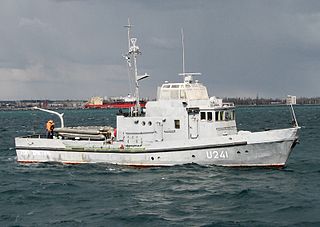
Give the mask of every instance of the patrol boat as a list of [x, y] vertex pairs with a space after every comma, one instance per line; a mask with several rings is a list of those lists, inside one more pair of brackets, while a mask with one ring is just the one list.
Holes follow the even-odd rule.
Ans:
[[202, 165], [235, 166], [284, 166], [298, 139], [298, 132], [299, 128], [294, 111], [292, 107], [293, 126], [289, 128], [257, 132], [243, 131], [237, 131], [235, 116], [235, 106], [231, 103], [226, 103], [215, 97], [209, 97], [206, 86], [193, 78], [199, 73], [184, 73], [184, 54], [183, 58], [183, 81], [178, 83], [165, 82], [162, 86], [158, 87], [157, 100], [148, 102], [143, 110], [139, 104], [139, 81], [149, 76], [147, 74], [138, 76], [137, 63], [137, 56], [141, 53], [137, 43], [137, 38], [130, 38], [130, 23], [128, 29], [128, 36], [129, 50], [125, 57], [135, 81], [135, 106], [131, 108], [129, 112], [117, 115], [116, 128], [108, 127], [64, 127], [63, 114], [48, 110], [42, 110], [58, 115], [61, 121], [61, 128], [55, 129], [55, 135], [52, 140], [39, 135], [35, 135], [15, 138], [17, 161], [22, 163], [43, 162], [54, 162], [75, 164], [82, 163], [108, 163], [120, 165], [141, 166], [168, 166], [195, 163]]

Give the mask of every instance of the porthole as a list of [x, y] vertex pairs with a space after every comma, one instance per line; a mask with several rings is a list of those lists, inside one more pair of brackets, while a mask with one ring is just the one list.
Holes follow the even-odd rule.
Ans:
[[242, 152], [238, 151], [237, 150], [237, 154], [240, 154]]
[[142, 124], [144, 127], [146, 123], [144, 122], [146, 121], [142, 121]]
[[154, 160], [154, 157], [151, 157], [151, 160]]
[[192, 155], [193, 158], [195, 158], [195, 155]]
[[148, 125], [151, 126], [152, 124], [151, 120], [150, 122], [149, 120]]
[[248, 150], [246, 150], [245, 153], [248, 153]]
[[139, 120], [135, 120], [134, 123], [137, 124], [139, 123]]

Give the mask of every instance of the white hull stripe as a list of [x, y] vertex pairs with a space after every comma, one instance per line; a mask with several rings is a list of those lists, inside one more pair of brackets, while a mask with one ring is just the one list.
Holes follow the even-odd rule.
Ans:
[[[19, 150], [41, 150], [54, 151], [75, 152], [86, 152], [107, 153], [118, 153], [125, 154], [125, 153], [129, 154], [138, 153], [138, 154], [145, 153], [150, 153], [171, 152], [182, 151], [193, 150], [197, 150], [214, 148], [231, 147], [243, 146], [247, 145], [247, 142], [236, 142], [234, 143], [223, 144], [209, 145], [200, 146], [186, 147], [173, 148], [153, 149], [143, 149], [133, 148], [132, 150], [124, 149], [106, 149], [96, 148], [98, 149], [90, 148], [81, 148], [77, 147], [71, 148], [73, 147], [67, 148], [59, 148], [41, 147], [37, 147], [17, 146], [16, 148], [17, 152]], [[273, 141], [268, 143], [281, 143], [289, 140], [282, 140], [280, 141]], [[262, 143], [265, 144], [267, 143]], [[252, 145], [254, 144], [249, 144]]]
[[81, 148], [77, 147], [71, 148], [73, 147], [67, 148], [60, 148], [40, 147], [36, 147], [18, 146], [17, 145], [16, 150], [42, 150], [55, 151], [76, 152], [87, 152], [108, 153], [148, 153], [155, 152], [153, 153], [166, 152], [184, 151], [189, 150], [196, 150], [212, 148], [231, 147], [247, 145], [247, 142], [238, 142], [234, 143], [225, 144], [207, 145], [202, 146], [184, 147], [174, 148], [152, 149], [145, 149], [133, 148], [132, 150], [122, 149], [106, 149], [96, 148], [98, 149], [90, 148]]

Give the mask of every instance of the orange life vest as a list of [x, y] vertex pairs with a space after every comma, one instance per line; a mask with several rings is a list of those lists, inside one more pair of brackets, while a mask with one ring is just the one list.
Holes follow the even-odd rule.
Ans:
[[46, 128], [48, 131], [52, 131], [54, 129], [54, 125], [53, 121], [48, 121], [46, 124]]

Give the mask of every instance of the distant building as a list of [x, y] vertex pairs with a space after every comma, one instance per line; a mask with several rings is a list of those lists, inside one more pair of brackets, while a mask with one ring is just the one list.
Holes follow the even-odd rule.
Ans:
[[297, 101], [296, 96], [288, 95], [286, 99], [286, 104], [289, 105], [294, 105], [298, 102], [296, 102], [296, 99]]
[[103, 103], [103, 99], [104, 98], [100, 97], [95, 96], [97, 97], [93, 97], [89, 100], [89, 104], [90, 103], [94, 105], [102, 105]]

